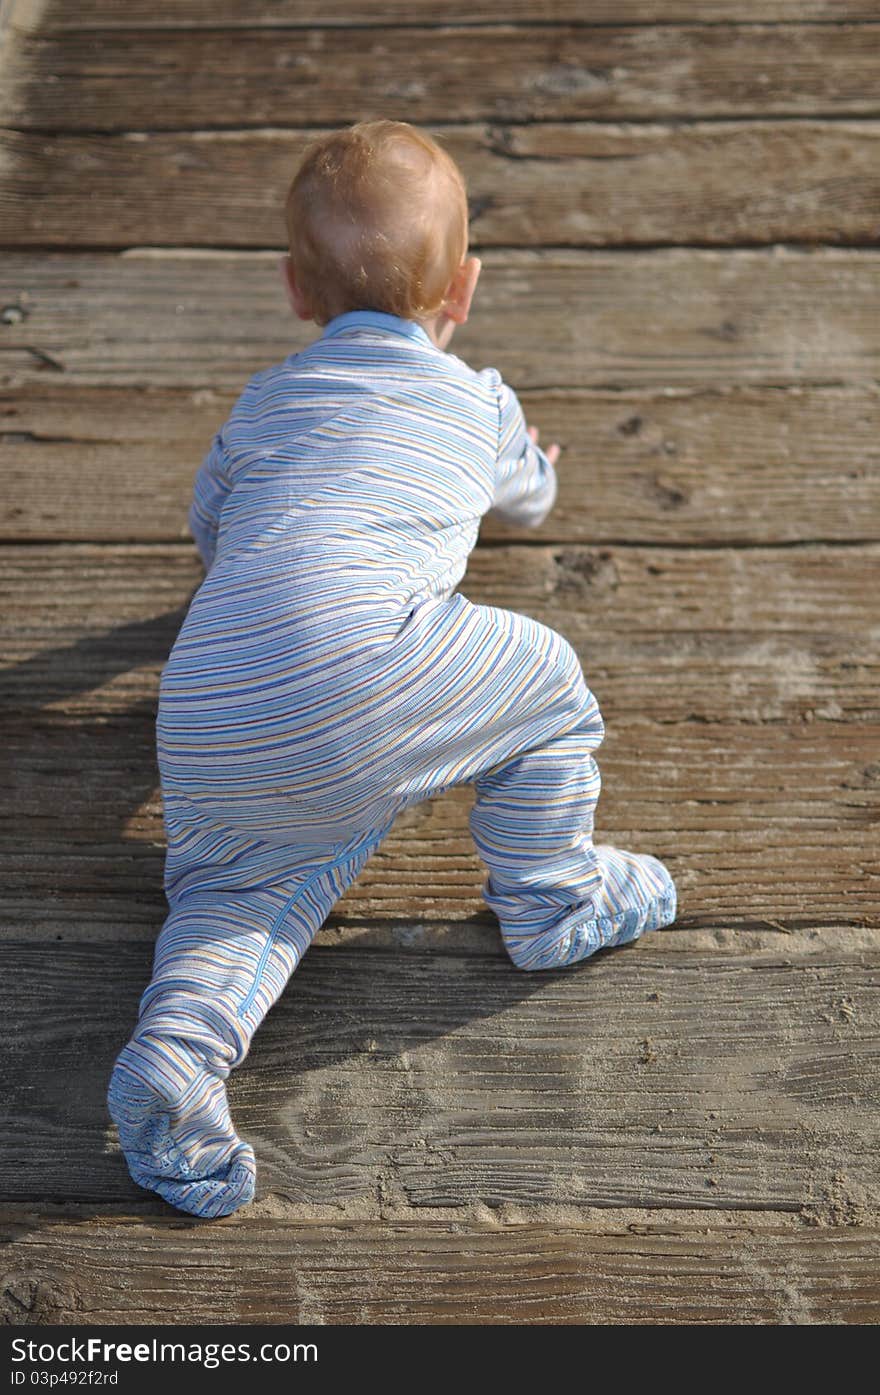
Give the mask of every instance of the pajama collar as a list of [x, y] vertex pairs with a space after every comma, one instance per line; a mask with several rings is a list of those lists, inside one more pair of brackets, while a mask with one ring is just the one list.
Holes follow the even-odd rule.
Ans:
[[437, 348], [425, 329], [417, 322], [388, 313], [369, 309], [359, 309], [341, 314], [330, 320], [324, 329], [321, 338], [329, 337], [349, 329], [374, 327], [399, 334], [427, 344], [431, 348]]

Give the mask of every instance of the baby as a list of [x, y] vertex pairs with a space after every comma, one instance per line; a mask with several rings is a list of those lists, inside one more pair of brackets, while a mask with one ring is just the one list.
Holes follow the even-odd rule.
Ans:
[[134, 1034], [115, 1062], [108, 1103], [132, 1177], [182, 1210], [205, 1218], [229, 1214], [254, 1197], [255, 1160], [231, 1123], [224, 1084], [333, 906], [406, 807], [464, 782], [475, 786], [470, 831], [488, 873], [483, 892], [513, 963], [524, 971], [563, 967], [674, 921], [677, 893], [667, 869], [655, 858], [592, 844], [593, 816], [601, 782], [594, 757], [605, 729], [572, 647], [552, 629], [518, 614], [473, 603], [456, 591], [485, 513], [528, 527], [540, 523], [555, 502], [557, 445], [542, 452], [514, 393], [492, 367], [476, 371], [446, 350], [455, 326], [467, 320], [481, 265], [468, 254], [467, 192], [456, 164], [439, 144], [408, 123], [382, 120], [358, 123], [312, 143], [289, 190], [283, 276], [294, 313], [324, 329], [306, 349], [252, 376], [197, 473], [189, 525], [207, 570], [162, 672], [156, 730], [167, 842], [165, 889], [169, 906]]

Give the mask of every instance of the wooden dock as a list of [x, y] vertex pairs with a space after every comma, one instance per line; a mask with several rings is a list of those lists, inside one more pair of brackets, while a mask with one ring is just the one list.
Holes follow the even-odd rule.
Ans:
[[[4, 0], [0, 65], [0, 557], [4, 623], [2, 873], [0, 1314], [10, 1323], [876, 1323], [880, 1318], [880, 688], [880, 243], [880, 12], [874, 0], [510, 0], [447, 0], [442, 12], [420, 0]], [[575, 644], [606, 720], [599, 836], [664, 857], [680, 883], [680, 925], [563, 972], [515, 971], [481, 902], [465, 790], [408, 812], [329, 921], [230, 1084], [233, 1117], [259, 1159], [258, 1200], [227, 1221], [196, 1223], [130, 1183], [104, 1104], [109, 1067], [131, 1028], [164, 912], [162, 819], [153, 735], [159, 674], [202, 571], [185, 520], [196, 466], [248, 377], [314, 337], [286, 308], [276, 274], [285, 187], [311, 134], [375, 115], [414, 121], [441, 138], [463, 166], [471, 198], [472, 246], [484, 263], [473, 315], [451, 347], [476, 367], [493, 363], [516, 388], [543, 441], [561, 441], [559, 506], [535, 534], [487, 526], [461, 589], [474, 600], [511, 606], [556, 626]]]

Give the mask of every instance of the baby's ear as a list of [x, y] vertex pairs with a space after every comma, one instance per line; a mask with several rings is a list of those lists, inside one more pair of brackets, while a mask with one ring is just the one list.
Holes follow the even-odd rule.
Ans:
[[311, 321], [314, 317], [314, 313], [302, 293], [296, 282], [293, 264], [288, 254], [284, 254], [278, 258], [278, 269], [282, 279], [291, 310], [301, 319]]
[[280, 278], [284, 287], [287, 299], [291, 309], [295, 312], [296, 308], [293, 297], [289, 271], [290, 267], [289, 255], [285, 253], [278, 258], [277, 267]]
[[463, 264], [456, 279], [456, 302], [460, 317], [460, 322], [466, 322], [481, 269], [481, 259], [471, 256]]

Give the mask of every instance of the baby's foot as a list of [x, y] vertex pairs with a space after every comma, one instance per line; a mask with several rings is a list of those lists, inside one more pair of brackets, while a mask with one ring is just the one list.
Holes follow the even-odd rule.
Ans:
[[665, 866], [651, 855], [629, 853], [607, 845], [597, 845], [595, 849], [602, 871], [602, 882], [587, 910], [576, 908], [557, 929], [553, 966], [563, 966], [578, 962], [605, 948], [613, 947], [633, 941], [649, 931], [671, 925], [675, 919], [677, 898], [675, 886]]
[[[593, 897], [556, 916], [548, 928], [538, 932], [524, 933], [518, 925], [502, 922], [502, 931], [508, 952], [518, 967], [530, 970], [565, 967], [581, 961], [602, 949], [623, 944], [636, 939], [648, 931], [671, 925], [675, 920], [677, 904], [676, 889], [669, 872], [659, 860], [649, 855], [629, 853], [610, 846], [598, 845], [594, 849], [602, 876], [601, 884]], [[491, 905], [497, 909], [502, 898], [493, 893]]]
[[253, 1150], [237, 1136], [231, 1122], [223, 1079], [208, 1070], [195, 1052], [178, 1038], [162, 1039], [146, 1035], [131, 1041], [117, 1057], [108, 1092], [108, 1105], [131, 1176], [138, 1185], [154, 1191], [177, 1208], [197, 1216], [212, 1218], [230, 1214], [254, 1198], [256, 1168]]
[[677, 896], [673, 880], [663, 863], [651, 855], [630, 853], [607, 845], [597, 845], [595, 849], [603, 870], [602, 886], [595, 899], [595, 913], [603, 947], [622, 944], [636, 939], [646, 932], [671, 925], [676, 920]]

